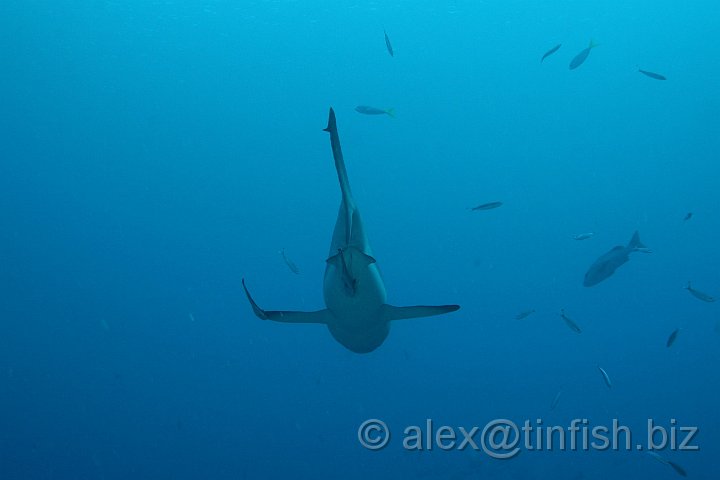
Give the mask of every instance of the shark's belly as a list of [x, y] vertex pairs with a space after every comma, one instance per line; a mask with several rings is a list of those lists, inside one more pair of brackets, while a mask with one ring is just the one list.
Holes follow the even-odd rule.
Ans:
[[323, 293], [326, 306], [333, 316], [338, 325], [347, 328], [371, 328], [379, 323], [385, 322], [379, 316], [380, 306], [386, 303], [386, 293], [382, 279], [375, 263], [360, 269], [356, 269], [350, 272], [350, 276], [344, 275], [341, 269], [334, 265], [328, 264], [325, 272]]

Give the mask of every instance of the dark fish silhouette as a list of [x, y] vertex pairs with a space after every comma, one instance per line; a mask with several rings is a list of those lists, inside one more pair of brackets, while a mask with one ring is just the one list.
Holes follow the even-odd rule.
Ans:
[[677, 464], [667, 459], [663, 456], [653, 451], [646, 451], [646, 453], [661, 463], [668, 465], [674, 469], [680, 476], [687, 477], [687, 472], [681, 467]]
[[679, 327], [673, 331], [668, 338], [666, 343], [666, 347], [668, 348], [672, 346], [676, 340], [678, 335], [680, 331]]
[[684, 288], [687, 290], [694, 296], [700, 300], [707, 302], [714, 302], [715, 298], [701, 291], [695, 289], [691, 286], [691, 282], [688, 282], [688, 286]]
[[394, 57], [394, 54], [392, 46], [388, 36], [386, 32], [384, 30], [384, 35], [386, 47], [389, 54], [393, 57]]
[[585, 275], [583, 285], [587, 287], [593, 286], [608, 278], [621, 266], [629, 260], [629, 254], [638, 251], [649, 251], [641, 242], [637, 230], [627, 246], [617, 246], [601, 256], [593, 263]]
[[541, 64], [544, 60], [544, 59], [556, 52], [560, 49], [561, 45], [562, 44], [558, 44], [552, 48], [545, 53], [542, 57], [541, 60]]
[[300, 274], [300, 271], [296, 264], [288, 257], [287, 256], [284, 249], [283, 248], [280, 252], [285, 263], [293, 274]]
[[565, 315], [564, 309], [561, 309], [560, 315], [561, 317], [569, 328], [576, 333], [580, 334], [583, 332], [582, 331], [578, 325], [571, 319]]
[[668, 460], [668, 465], [672, 467], [680, 476], [687, 477], [687, 472], [681, 467], [677, 464], [673, 462]]
[[640, 69], [638, 69], [639, 72], [651, 78], [658, 80], [666, 80], [666, 77], [660, 74]]
[[598, 46], [591, 39], [589, 46], [576, 55], [571, 61], [569, 65], [569, 69], [572, 70], [577, 68], [584, 63], [592, 49]]
[[692, 212], [688, 212], [685, 217], [684, 220], [685, 221], [690, 220], [692, 218], [693, 214]]
[[498, 201], [499, 202], [492, 202], [479, 205], [475, 207], [472, 207], [471, 210], [475, 211], [484, 210], [488, 210], [497, 208], [503, 205], [503, 203]]
[[533, 309], [529, 310], [523, 311], [519, 313], [515, 316], [516, 321], [517, 320], [521, 320], [526, 318], [532, 314], [535, 313], [535, 310]]

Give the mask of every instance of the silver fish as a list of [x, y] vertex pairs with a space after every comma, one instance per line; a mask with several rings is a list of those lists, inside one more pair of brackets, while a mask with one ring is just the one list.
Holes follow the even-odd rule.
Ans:
[[666, 347], [668, 348], [672, 346], [676, 340], [679, 333], [681, 329], [677, 328], [671, 333], [666, 342]]
[[582, 331], [578, 325], [571, 319], [567, 316], [565, 314], [564, 309], [561, 309], [560, 315], [561, 317], [569, 328], [576, 333], [580, 334]]
[[661, 455], [653, 451], [646, 451], [646, 453], [659, 462], [665, 465], [667, 465], [674, 469], [680, 476], [687, 477], [687, 473], [682, 467], [675, 463], [667, 459]]
[[609, 376], [605, 370], [601, 367], [598, 365], [597, 367], [601, 374], [605, 383], [608, 388], [612, 388], [612, 383]]
[[287, 256], [284, 249], [283, 248], [280, 252], [284, 261], [292, 273], [296, 274], [300, 274], [300, 271], [296, 264], [290, 259]]
[[691, 286], [691, 282], [688, 282], [688, 286], [684, 288], [687, 290], [694, 296], [699, 299], [706, 302], [714, 302], [715, 298], [705, 293], [695, 289]]
[[383, 115], [385, 114], [391, 117], [395, 118], [395, 112], [393, 108], [386, 109], [382, 109], [370, 106], [361, 105], [354, 108], [359, 113], [367, 115]]
[[574, 239], [580, 241], [578, 240], [583, 240], [592, 238], [595, 234], [593, 232], [589, 232], [587, 233], [583, 233], [574, 235], [573, 238]]
[[675, 463], [669, 460], [667, 461], [668, 465], [674, 469], [679, 475], [683, 477], [687, 477], [687, 473], [682, 467]]
[[562, 390], [559, 390], [556, 394], [550, 406], [550, 411], [554, 410], [557, 406], [563, 393]]

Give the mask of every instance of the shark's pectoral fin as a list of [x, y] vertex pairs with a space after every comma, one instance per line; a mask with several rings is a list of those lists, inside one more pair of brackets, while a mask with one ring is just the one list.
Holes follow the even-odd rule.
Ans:
[[263, 311], [267, 319], [279, 322], [290, 323], [324, 324], [328, 324], [331, 314], [327, 309], [311, 312], [297, 311]]
[[244, 290], [251, 305], [254, 313], [259, 318], [265, 320], [270, 320], [287, 323], [306, 323], [327, 324], [332, 314], [327, 309], [313, 312], [293, 311], [266, 311], [259, 307], [250, 294], [245, 284], [244, 278], [242, 282]]
[[381, 315], [385, 321], [406, 319], [423, 317], [439, 315], [456, 311], [461, 307], [458, 305], [424, 306], [411, 306], [399, 307], [386, 304], [381, 306]]

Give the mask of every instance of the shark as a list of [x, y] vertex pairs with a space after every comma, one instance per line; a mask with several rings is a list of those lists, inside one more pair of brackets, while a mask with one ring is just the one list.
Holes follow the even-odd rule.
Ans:
[[630, 253], [637, 252], [641, 252], [650, 253], [650, 250], [640, 240], [639, 234], [636, 230], [627, 246], [622, 245], [616, 246], [598, 258], [590, 267], [586, 273], [582, 284], [586, 287], [594, 286], [613, 275], [615, 271], [629, 260]]
[[439, 315], [457, 311], [460, 305], [438, 305], [394, 306], [387, 303], [387, 293], [367, 236], [364, 225], [352, 193], [341, 148], [334, 109], [330, 108], [327, 127], [323, 130], [329, 133], [332, 152], [341, 192], [341, 202], [332, 237], [323, 280], [323, 295], [326, 309], [314, 311], [274, 311], [261, 309], [251, 295], [243, 277], [242, 285], [254, 313], [260, 319], [286, 323], [326, 325], [334, 339], [350, 351], [361, 354], [372, 352], [384, 343], [389, 334], [391, 321]]

